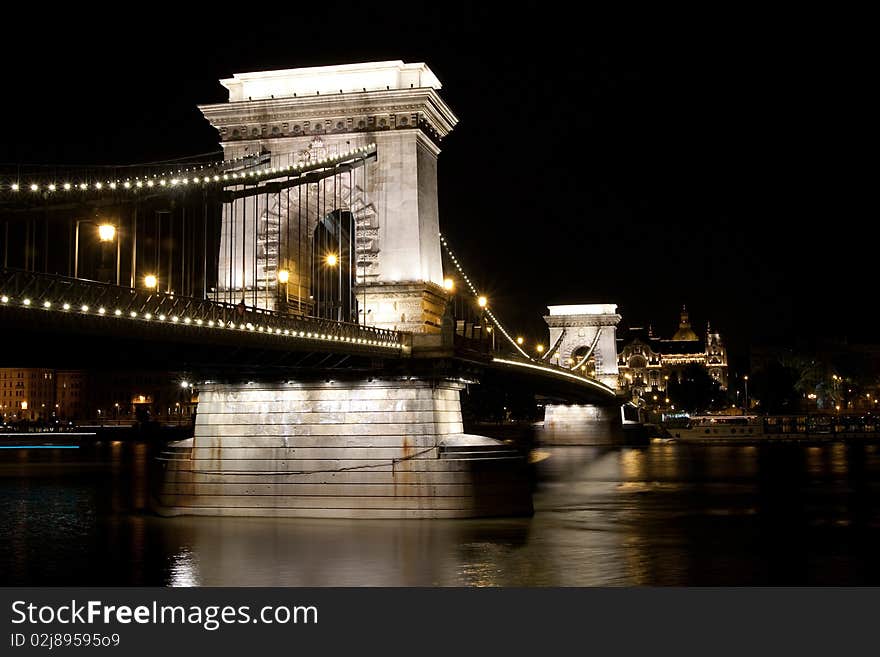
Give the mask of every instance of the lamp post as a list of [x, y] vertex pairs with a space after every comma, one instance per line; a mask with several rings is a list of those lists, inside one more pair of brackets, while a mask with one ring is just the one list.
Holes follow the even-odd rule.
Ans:
[[[480, 295], [477, 299], [477, 304], [480, 311], [479, 325], [480, 331], [479, 338], [479, 342], [482, 343], [483, 333], [485, 322], [485, 310], [488, 304], [488, 300], [486, 296]], [[473, 330], [472, 333], [473, 336]]]
[[[340, 267], [339, 279], [338, 283], [339, 287], [338, 294], [338, 306], [336, 319], [341, 322], [342, 318], [341, 316], [342, 308], [342, 297], [341, 269]], [[338, 256], [334, 253], [328, 253], [325, 258], [325, 263], [328, 267], [333, 268], [337, 266], [339, 262]], [[332, 285], [328, 285], [328, 295], [332, 296]], [[333, 305], [333, 300], [332, 298], [329, 299], [332, 309]]]
[[278, 271], [277, 278], [278, 282], [284, 285], [284, 309], [286, 313], [287, 307], [289, 301], [289, 297], [288, 290], [290, 272], [286, 269], [281, 269], [283, 270]]
[[749, 403], [748, 384], [749, 376], [745, 375], [744, 377], [745, 395], [744, 394], [745, 400], [745, 409], [748, 414], [749, 408]]
[[115, 238], [116, 244], [116, 285], [120, 285], [121, 245], [119, 231], [115, 225], [107, 223], [103, 223], [99, 224], [91, 219], [77, 219], [75, 226], [74, 253], [74, 278], [78, 278], [78, 263], [79, 243], [80, 223], [87, 223], [96, 225], [98, 229], [98, 234], [99, 240], [103, 243], [112, 242]]

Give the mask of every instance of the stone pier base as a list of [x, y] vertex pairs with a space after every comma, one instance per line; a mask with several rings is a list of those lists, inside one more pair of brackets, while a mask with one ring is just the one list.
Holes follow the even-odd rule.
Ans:
[[159, 459], [163, 472], [153, 505], [161, 515], [206, 515], [353, 518], [452, 518], [527, 515], [532, 512], [530, 479], [524, 458], [505, 444], [489, 438], [463, 434], [458, 383], [445, 381], [403, 380], [370, 381], [209, 384], [200, 388], [194, 438], [170, 444]]
[[619, 444], [624, 441], [620, 406], [566, 405], [547, 404], [545, 408], [545, 417], [543, 426], [538, 429], [537, 439], [541, 444], [552, 445], [598, 445]]

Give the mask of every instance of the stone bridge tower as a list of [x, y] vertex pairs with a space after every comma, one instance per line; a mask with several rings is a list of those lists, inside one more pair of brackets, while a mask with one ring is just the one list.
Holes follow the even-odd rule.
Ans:
[[622, 317], [616, 312], [617, 304], [580, 304], [548, 306], [549, 315], [544, 317], [549, 327], [551, 348], [555, 347], [555, 351], [551, 354], [551, 360], [560, 364], [583, 369], [589, 374], [608, 386], [616, 389], [618, 384], [618, 365], [616, 339], [616, 328]]
[[314, 210], [329, 198], [345, 199], [345, 209], [352, 208], [355, 230], [354, 246], [359, 320], [371, 326], [419, 332], [439, 331], [444, 301], [437, 189], [437, 161], [440, 141], [456, 126], [457, 118], [438, 94], [442, 84], [424, 63], [380, 62], [236, 74], [220, 83], [229, 90], [229, 102], [199, 107], [208, 121], [218, 130], [227, 160], [266, 152], [277, 167], [334, 155], [375, 142], [378, 157], [352, 177], [337, 175], [331, 197], [314, 182], [304, 191], [311, 213], [303, 217], [302, 189], [295, 202], [285, 195], [245, 204], [234, 210], [225, 204], [221, 239], [217, 299], [249, 298], [251, 289], [257, 305], [273, 308], [279, 304], [277, 271], [288, 270], [290, 279], [284, 288], [285, 301], [308, 305], [312, 271], [301, 254], [286, 252], [281, 246], [254, 256], [254, 267], [246, 260], [266, 234], [295, 234], [297, 242], [310, 244], [320, 217]]

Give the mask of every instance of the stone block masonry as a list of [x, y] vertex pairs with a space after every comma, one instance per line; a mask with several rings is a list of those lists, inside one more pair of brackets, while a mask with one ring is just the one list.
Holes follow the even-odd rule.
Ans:
[[620, 406], [601, 406], [578, 404], [546, 404], [544, 423], [538, 432], [538, 441], [545, 445], [603, 445], [620, 444], [624, 441]]
[[529, 473], [524, 457], [497, 440], [463, 434], [459, 396], [460, 384], [451, 380], [401, 380], [212, 384], [201, 387], [194, 438], [169, 445], [160, 461], [165, 472], [155, 496], [155, 508], [162, 515], [213, 515], [354, 518], [452, 518], [524, 515], [532, 513]]

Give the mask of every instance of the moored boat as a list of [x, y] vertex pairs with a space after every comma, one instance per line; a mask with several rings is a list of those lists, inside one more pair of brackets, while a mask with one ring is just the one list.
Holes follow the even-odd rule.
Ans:
[[682, 426], [667, 428], [671, 437], [683, 442], [746, 442], [758, 440], [765, 438], [764, 424], [761, 417], [752, 415], [731, 416], [727, 415], [697, 415], [689, 417], [687, 422]]

